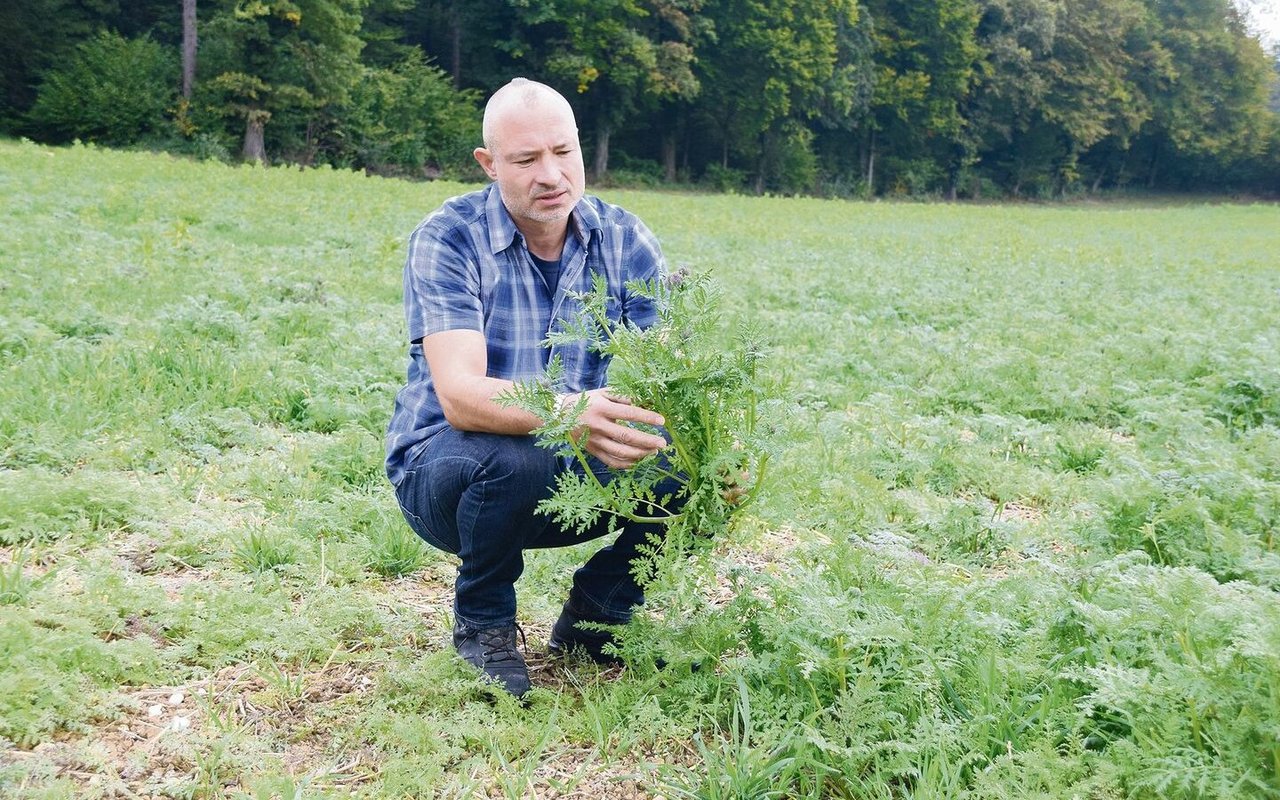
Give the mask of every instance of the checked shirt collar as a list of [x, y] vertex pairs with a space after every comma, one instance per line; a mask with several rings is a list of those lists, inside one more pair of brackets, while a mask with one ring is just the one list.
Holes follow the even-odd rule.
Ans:
[[[497, 184], [491, 184], [486, 201], [486, 218], [488, 225], [488, 239], [491, 253], [496, 256], [513, 245], [520, 233], [502, 201]], [[579, 241], [584, 249], [589, 245], [591, 235], [600, 235], [602, 226], [599, 216], [589, 204], [580, 199], [570, 214], [570, 231]]]

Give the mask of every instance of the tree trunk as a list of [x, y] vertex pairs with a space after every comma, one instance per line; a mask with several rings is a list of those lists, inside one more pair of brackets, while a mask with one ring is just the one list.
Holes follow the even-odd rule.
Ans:
[[462, 54], [462, 26], [458, 7], [456, 3], [451, 6], [450, 13], [451, 41], [451, 62], [453, 85], [455, 90], [461, 88]]
[[870, 144], [868, 148], [868, 153], [866, 177], [867, 193], [870, 198], [875, 196], [875, 138], [876, 130], [872, 128], [870, 134]]
[[197, 0], [182, 0], [182, 94], [187, 100], [191, 99], [195, 79], [197, 44], [197, 21], [196, 4]]
[[677, 157], [678, 131], [673, 128], [664, 132], [662, 139], [662, 160], [664, 168], [664, 178], [669, 183], [674, 183], [677, 176]]
[[601, 181], [607, 172], [609, 155], [609, 143], [611, 132], [611, 126], [603, 120], [598, 120], [595, 141], [595, 150], [593, 162], [593, 181]]
[[[678, 164], [682, 142], [686, 137], [685, 113], [682, 107], [676, 106], [669, 106], [659, 118], [662, 127], [661, 144], [661, 161], [663, 165], [664, 178], [667, 183], [674, 183], [678, 177]], [[684, 157], [687, 159], [687, 149]]]
[[953, 154], [947, 166], [947, 188], [946, 193], [947, 201], [953, 203], [957, 201], [958, 195], [958, 185], [962, 171], [962, 166], [964, 158], [963, 148], [958, 145], [953, 145]]
[[722, 152], [721, 165], [724, 169], [728, 170], [728, 158], [730, 149], [729, 132], [732, 128], [733, 118], [732, 112], [730, 112], [721, 123], [720, 132], [722, 136]]
[[265, 164], [267, 163], [264, 141], [264, 127], [270, 116], [270, 112], [259, 109], [249, 110], [246, 116], [246, 129], [243, 146], [242, 155], [245, 161], [255, 161]]

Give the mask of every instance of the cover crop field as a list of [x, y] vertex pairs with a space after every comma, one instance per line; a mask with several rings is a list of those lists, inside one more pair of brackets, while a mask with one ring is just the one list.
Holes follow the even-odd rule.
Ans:
[[535, 688], [527, 708], [488, 693], [449, 648], [452, 560], [418, 543], [403, 523], [382, 472], [382, 433], [405, 368], [400, 274], [407, 233], [458, 185], [396, 182], [329, 170], [238, 168], [154, 156], [0, 144], [0, 789], [5, 798], [125, 796], [635, 798], [1280, 798], [1280, 207], [1259, 205], [956, 206], [604, 192], [643, 217], [663, 240], [670, 263], [709, 273], [725, 288], [725, 330], [750, 319], [769, 343], [765, 380], [784, 403], [769, 488], [709, 556], [691, 563], [703, 601], [694, 613], [664, 617], [660, 604], [645, 611], [646, 646], [623, 671], [540, 657], [573, 568], [591, 546], [533, 554], [519, 590]]

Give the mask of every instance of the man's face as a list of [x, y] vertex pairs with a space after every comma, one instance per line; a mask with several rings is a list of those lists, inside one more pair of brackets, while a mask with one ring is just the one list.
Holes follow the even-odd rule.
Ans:
[[476, 150], [476, 158], [490, 178], [497, 182], [504, 204], [519, 227], [531, 222], [539, 225], [565, 221], [585, 190], [585, 172], [575, 124], [570, 109], [557, 103], [544, 101], [532, 107], [512, 108], [498, 119], [493, 131], [493, 148]]

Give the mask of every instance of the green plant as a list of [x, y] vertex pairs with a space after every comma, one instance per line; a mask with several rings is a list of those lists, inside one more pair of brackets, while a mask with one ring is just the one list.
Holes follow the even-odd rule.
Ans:
[[64, 475], [42, 469], [0, 472], [0, 544], [49, 541], [71, 536], [100, 536], [112, 531], [126, 530], [147, 514], [147, 503], [130, 483], [116, 475], [95, 470], [81, 470], [72, 475]]
[[709, 746], [700, 733], [693, 736], [693, 743], [701, 761], [697, 769], [675, 765], [661, 767], [656, 773], [663, 788], [677, 796], [698, 800], [763, 800], [790, 796], [787, 773], [795, 759], [786, 740], [763, 746], [754, 727], [749, 691], [740, 676], [737, 681], [737, 699], [727, 731], [717, 731], [717, 741]]
[[255, 573], [266, 573], [296, 562], [297, 558], [297, 546], [291, 541], [267, 529], [259, 528], [248, 532], [233, 546], [233, 559], [245, 570]]
[[[608, 314], [610, 299], [603, 277], [597, 277], [590, 292], [573, 296], [583, 307], [582, 315], [547, 338], [550, 344], [588, 340], [593, 351], [610, 360], [609, 387], [638, 405], [663, 415], [669, 446], [658, 456], [650, 457], [628, 470], [614, 471], [609, 482], [597, 477], [578, 431], [578, 419], [587, 401], [581, 396], [576, 403], [564, 403], [558, 390], [563, 367], [554, 359], [543, 380], [520, 383], [500, 401], [536, 414], [544, 424], [534, 431], [541, 445], [573, 456], [584, 469], [560, 474], [556, 494], [538, 507], [564, 524], [584, 529], [605, 514], [626, 520], [664, 523], [671, 529], [709, 538], [724, 530], [732, 517], [754, 498], [764, 479], [769, 457], [765, 433], [756, 420], [767, 393], [756, 372], [764, 349], [752, 332], [742, 330], [733, 348], [725, 351], [717, 304], [718, 294], [707, 276], [692, 276], [683, 270], [658, 281], [628, 283], [628, 290], [654, 300], [659, 309], [657, 322], [647, 329], [613, 323]], [[671, 496], [657, 496], [656, 487], [665, 480], [679, 486]]]
[[388, 524], [375, 526], [368, 531], [364, 565], [375, 572], [386, 577], [400, 577], [414, 572], [423, 566], [426, 561], [426, 552], [422, 543], [415, 535], [402, 525]]
[[1085, 440], [1060, 441], [1056, 445], [1056, 460], [1061, 470], [1083, 474], [1091, 472], [1096, 468], [1106, 455], [1108, 451], [1107, 445], [1099, 440]]
[[686, 606], [692, 598], [691, 581], [677, 567], [696, 543], [714, 540], [757, 495], [764, 483], [771, 450], [766, 424], [758, 424], [764, 405], [777, 412], [757, 369], [764, 356], [763, 345], [750, 329], [742, 329], [731, 347], [726, 347], [719, 309], [719, 292], [708, 277], [682, 270], [658, 280], [628, 283], [627, 290], [653, 300], [658, 310], [657, 321], [648, 328], [616, 323], [609, 316], [610, 298], [604, 278], [597, 276], [590, 292], [572, 295], [582, 308], [580, 316], [548, 336], [548, 344], [588, 341], [590, 348], [609, 361], [608, 384], [613, 391], [663, 416], [668, 447], [627, 470], [612, 470], [608, 480], [598, 476], [578, 431], [578, 420], [588, 401], [584, 394], [574, 402], [564, 402], [560, 386], [563, 366], [554, 358], [542, 380], [519, 383], [499, 401], [538, 415], [544, 424], [534, 431], [540, 445], [574, 457], [582, 470], [566, 470], [558, 477], [555, 494], [538, 506], [563, 524], [583, 530], [604, 515], [619, 521], [658, 523], [666, 526], [665, 546], [647, 548], [649, 559], [634, 566], [639, 580], [655, 590], [667, 582], [673, 602]]
[[745, 183], [746, 173], [741, 170], [727, 167], [715, 162], [708, 164], [702, 179], [703, 183], [716, 191], [724, 193], [733, 193], [741, 190]]
[[533, 774], [548, 758], [548, 749], [559, 733], [557, 712], [553, 710], [545, 721], [540, 734], [535, 741], [519, 744], [519, 751], [514, 758], [509, 758], [503, 749], [510, 744], [499, 739], [492, 739], [487, 742], [490, 756], [495, 764], [494, 774], [495, 780], [507, 800], [520, 800], [536, 792]]
[[293, 703], [302, 698], [305, 687], [305, 674], [300, 670], [297, 675], [290, 675], [283, 666], [272, 660], [264, 660], [257, 668], [256, 673], [265, 683], [270, 693], [282, 708], [286, 708]]
[[1269, 422], [1273, 424], [1280, 421], [1280, 394], [1248, 380], [1240, 380], [1230, 383], [1221, 389], [1212, 416], [1222, 421], [1234, 438], [1246, 431]]

